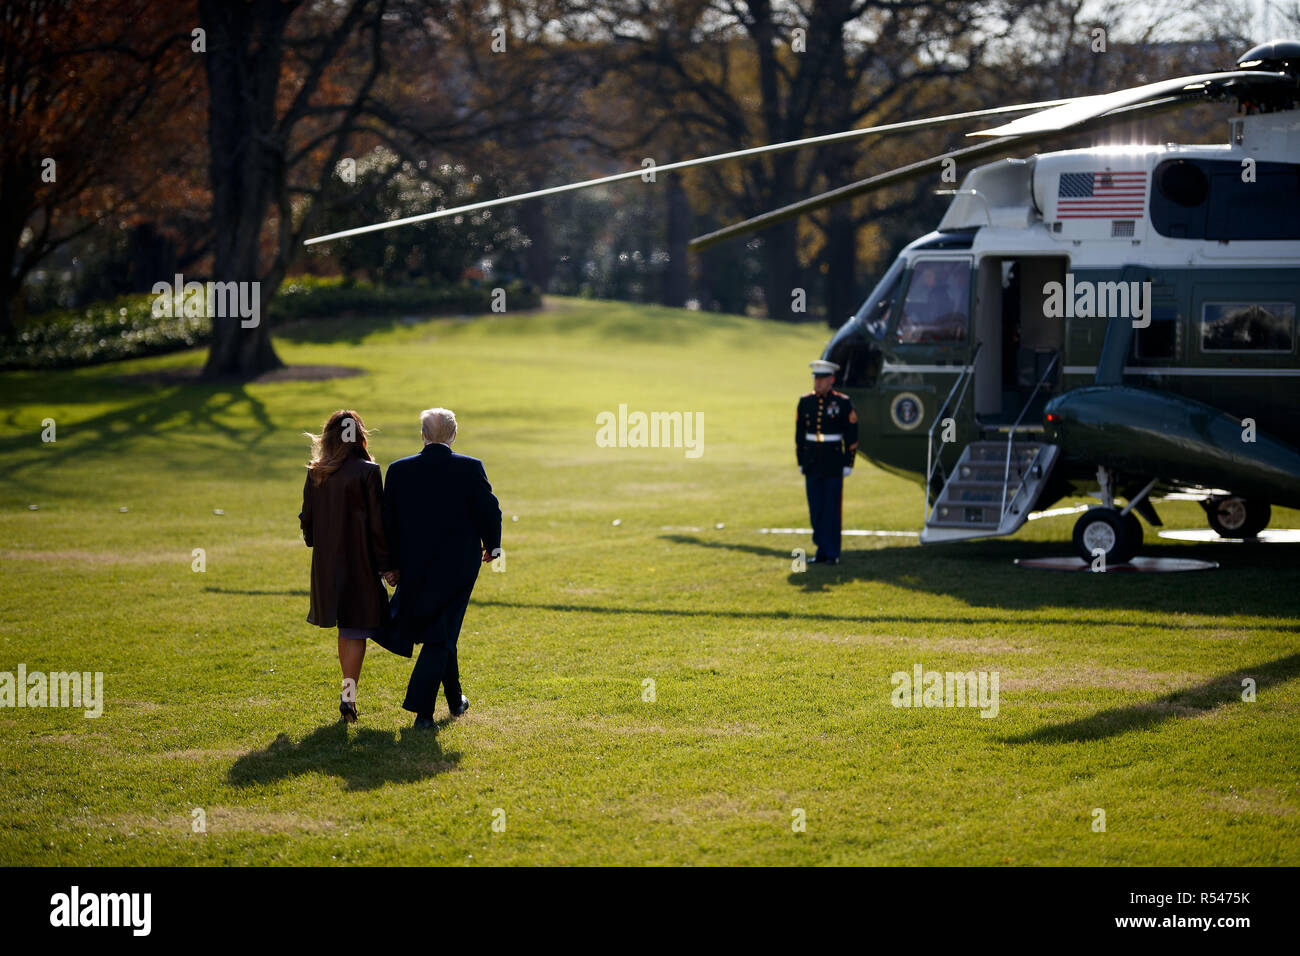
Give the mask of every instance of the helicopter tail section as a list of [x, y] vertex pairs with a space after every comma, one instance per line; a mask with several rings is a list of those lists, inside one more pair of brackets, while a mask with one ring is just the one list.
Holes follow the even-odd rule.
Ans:
[[1024, 524], [1046, 487], [1059, 456], [1059, 446], [1035, 441], [1014, 441], [1010, 438], [1006, 441], [974, 441], [965, 448], [928, 515], [920, 537], [921, 544], [936, 543], [1013, 534]]

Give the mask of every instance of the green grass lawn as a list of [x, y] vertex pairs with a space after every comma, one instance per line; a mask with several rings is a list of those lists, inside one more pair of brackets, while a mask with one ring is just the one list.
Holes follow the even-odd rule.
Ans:
[[[15, 864], [1293, 864], [1300, 860], [1300, 546], [1174, 543], [1149, 536], [1143, 554], [1211, 557], [1221, 570], [1187, 575], [1070, 575], [1017, 569], [1013, 557], [1068, 553], [1072, 516], [1036, 520], [1012, 540], [923, 549], [908, 537], [847, 538], [843, 565], [792, 572], [791, 550], [810, 543], [759, 529], [808, 525], [801, 479], [791, 460], [790, 418], [826, 329], [616, 304], [552, 299], [546, 311], [473, 320], [327, 322], [285, 330], [275, 345], [288, 363], [357, 366], [365, 375], [322, 381], [204, 387], [124, 379], [124, 375], [199, 365], [197, 351], [76, 371], [0, 375], [0, 671], [103, 671], [105, 704], [98, 720], [67, 709], [0, 709], [0, 863]], [[432, 733], [413, 731], [400, 703], [411, 664], [372, 645], [359, 690], [360, 723], [338, 724], [335, 635], [306, 624], [309, 555], [296, 526], [309, 431], [338, 407], [355, 407], [376, 432], [371, 451], [382, 464], [419, 450], [417, 412], [441, 403], [461, 418], [457, 450], [483, 458], [505, 514], [506, 572], [481, 575], [459, 644], [469, 715]], [[704, 412], [704, 453], [595, 446], [596, 415], [618, 408]], [[891, 673], [925, 669], [999, 673], [1000, 711], [891, 707]], [[845, 527], [916, 531], [922, 511], [920, 488], [861, 463], [845, 489]], [[1199, 506], [1177, 501], [1160, 507], [1169, 527], [1204, 527]], [[1273, 527], [1300, 527], [1300, 513], [1276, 509]], [[41, 442], [43, 419], [56, 420], [57, 443]], [[1242, 678], [1256, 678], [1257, 699], [1241, 701]], [[192, 549], [206, 550], [206, 572], [192, 571]], [[206, 833], [192, 832], [195, 807], [206, 814]]]

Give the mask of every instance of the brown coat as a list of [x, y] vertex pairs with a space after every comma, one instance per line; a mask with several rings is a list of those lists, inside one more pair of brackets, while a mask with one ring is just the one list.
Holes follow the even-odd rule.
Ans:
[[304, 486], [300, 523], [306, 545], [313, 549], [311, 575], [311, 604], [307, 622], [322, 627], [378, 628], [386, 615], [387, 595], [378, 575], [392, 569], [382, 518], [382, 479], [379, 464], [354, 456], [318, 487], [308, 473]]

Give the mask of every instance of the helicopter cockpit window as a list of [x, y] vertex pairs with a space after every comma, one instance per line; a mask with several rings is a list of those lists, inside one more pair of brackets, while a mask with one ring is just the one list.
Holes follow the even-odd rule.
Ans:
[[1294, 303], [1207, 302], [1203, 306], [1201, 329], [1202, 351], [1289, 352], [1293, 351], [1296, 311]]
[[897, 338], [900, 343], [960, 342], [965, 340], [968, 322], [970, 267], [967, 262], [958, 260], [920, 260], [915, 264], [897, 327]]
[[854, 322], [875, 339], [883, 339], [893, 313], [893, 309], [905, 269], [905, 260], [901, 258], [895, 261], [864, 302], [854, 317]]

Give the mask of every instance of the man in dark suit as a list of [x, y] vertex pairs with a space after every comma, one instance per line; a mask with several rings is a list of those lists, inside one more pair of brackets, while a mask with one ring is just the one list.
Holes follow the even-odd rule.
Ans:
[[383, 504], [385, 529], [397, 569], [387, 577], [399, 585], [394, 595], [396, 632], [393, 640], [409, 649], [414, 644], [423, 643], [402, 706], [416, 715], [415, 727], [431, 727], [439, 685], [443, 687], [452, 716], [462, 715], [470, 704], [461, 691], [456, 654], [458, 636], [480, 566], [500, 554], [501, 512], [480, 460], [453, 453], [450, 446], [457, 434], [456, 416], [448, 409], [434, 408], [421, 413], [421, 431], [425, 444], [421, 453], [395, 461], [387, 469]]

